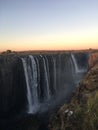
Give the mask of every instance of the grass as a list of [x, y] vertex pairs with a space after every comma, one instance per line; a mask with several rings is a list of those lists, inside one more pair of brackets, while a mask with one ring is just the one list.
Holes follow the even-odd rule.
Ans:
[[76, 126], [77, 126], [76, 130], [80, 129], [81, 130], [98, 130], [98, 92], [97, 92], [94, 97], [90, 97], [87, 102], [88, 103], [83, 106], [77, 106], [75, 114]]
[[[92, 96], [89, 98], [88, 99], [86, 103], [87, 104], [74, 104], [74, 111], [73, 115], [69, 117], [65, 117], [64, 113], [62, 112], [63, 119], [62, 117], [62, 119], [60, 118], [61, 114], [59, 117], [53, 119], [51, 123], [52, 127], [51, 126], [50, 130], [98, 130], [98, 92], [95, 92], [97, 93], [93, 96]], [[63, 122], [63, 126], [62, 128], [62, 124]]]

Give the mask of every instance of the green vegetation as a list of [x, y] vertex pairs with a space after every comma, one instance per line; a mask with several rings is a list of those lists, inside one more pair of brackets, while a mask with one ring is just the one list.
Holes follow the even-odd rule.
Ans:
[[[89, 98], [88, 99], [86, 103], [87, 104], [76, 104], [73, 106], [70, 105], [69, 110], [72, 110], [73, 112], [74, 113], [70, 116], [67, 115], [69, 114], [64, 113], [64, 109], [60, 114], [60, 115], [52, 119], [52, 121], [49, 127], [50, 127], [50, 130], [98, 130], [98, 91], [97, 93]], [[65, 110], [67, 110], [66, 105], [65, 106]]]
[[97, 92], [94, 97], [89, 98], [86, 105], [82, 107], [80, 105], [78, 110], [76, 107], [77, 110], [75, 114], [78, 128], [81, 130], [98, 130], [98, 92]]

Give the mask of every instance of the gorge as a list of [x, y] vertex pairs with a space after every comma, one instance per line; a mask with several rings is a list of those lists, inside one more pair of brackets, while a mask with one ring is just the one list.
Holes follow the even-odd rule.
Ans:
[[25, 115], [39, 115], [43, 113], [47, 113], [52, 110], [57, 108], [57, 107], [65, 102], [69, 101], [72, 93], [80, 81], [81, 81], [88, 70], [88, 64], [89, 54], [87, 53], [57, 53], [55, 54], [28, 54], [18, 55], [14, 54], [0, 55], [0, 118], [1, 124], [5, 122], [10, 122], [13, 120], [18, 120], [16, 119], [21, 118]]

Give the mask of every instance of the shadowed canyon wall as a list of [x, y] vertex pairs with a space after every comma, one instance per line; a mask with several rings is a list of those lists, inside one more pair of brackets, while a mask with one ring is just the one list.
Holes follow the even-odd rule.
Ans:
[[30, 115], [28, 114], [33, 114], [40, 113], [51, 110], [53, 108], [54, 108], [64, 100], [67, 101], [70, 99], [71, 94], [75, 88], [75, 87], [80, 81], [88, 70], [88, 59], [89, 57], [87, 53], [65, 53], [61, 54], [55, 54], [29, 55], [21, 55], [23, 56], [15, 55], [1, 55], [0, 58], [0, 119], [3, 120], [11, 119], [24, 113]]
[[24, 74], [24, 72], [22, 64], [21, 59], [20, 60], [17, 56], [13, 56], [8, 55], [4, 56], [0, 56], [0, 119], [5, 119], [13, 115], [15, 115], [21, 112], [21, 110], [25, 107], [26, 95], [26, 85], [24, 79], [25, 79]]

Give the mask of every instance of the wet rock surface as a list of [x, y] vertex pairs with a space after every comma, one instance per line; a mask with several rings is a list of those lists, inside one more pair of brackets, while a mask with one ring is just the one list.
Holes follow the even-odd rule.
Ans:
[[[23, 82], [23, 80], [24, 74], [22, 65], [20, 60], [18, 56], [14, 55], [1, 55], [0, 58], [0, 119], [7, 119], [12, 117], [13, 116], [17, 115], [17, 113], [18, 113], [23, 109], [25, 102], [26, 98], [25, 100], [25, 82]], [[22, 101], [22, 105], [21, 103]]]

